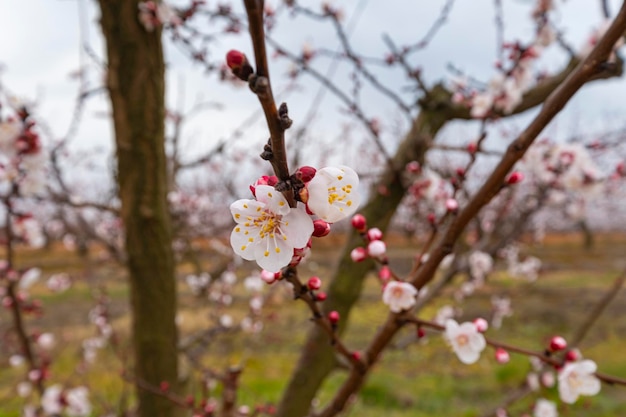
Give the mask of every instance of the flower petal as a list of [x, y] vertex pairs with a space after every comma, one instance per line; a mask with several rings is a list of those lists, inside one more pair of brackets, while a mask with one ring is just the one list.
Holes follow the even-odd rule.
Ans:
[[255, 194], [258, 201], [266, 205], [266, 208], [275, 213], [281, 215], [285, 215], [290, 212], [290, 208], [285, 198], [281, 192], [279, 192], [273, 187], [266, 185], [260, 185], [256, 187]]
[[251, 220], [255, 218], [259, 217], [261, 212], [266, 205], [261, 202], [256, 201], [248, 199], [242, 199], [236, 201], [232, 203], [230, 207], [231, 213], [235, 222], [239, 223], [243, 223]]
[[360, 197], [358, 191], [358, 185], [359, 181], [358, 176], [355, 171], [350, 168], [345, 166], [339, 167], [328, 167], [318, 170], [315, 176], [307, 185], [309, 196], [308, 205], [311, 211], [324, 220], [328, 222], [333, 223], [351, 215], [357, 210], [360, 202]]
[[231, 246], [236, 254], [247, 260], [255, 260], [254, 249], [258, 244], [258, 233], [252, 234], [249, 229], [245, 228], [238, 224], [231, 233], [230, 240]]
[[273, 239], [269, 237], [265, 239], [259, 244], [254, 247], [254, 258], [260, 267], [270, 272], [278, 272], [290, 263], [293, 256], [293, 248], [283, 239], [279, 236], [275, 235]]
[[301, 204], [297, 207], [291, 209], [287, 215], [283, 216], [279, 226], [281, 234], [284, 236], [285, 240], [293, 248], [302, 248], [306, 246], [313, 232], [314, 227], [312, 219], [306, 212], [305, 208]]

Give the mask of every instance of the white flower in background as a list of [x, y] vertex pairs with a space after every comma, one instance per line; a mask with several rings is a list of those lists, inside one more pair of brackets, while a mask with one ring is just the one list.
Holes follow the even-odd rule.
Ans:
[[511, 302], [510, 298], [506, 297], [500, 297], [495, 295], [491, 297], [492, 313], [491, 326], [497, 329], [501, 327], [503, 319], [506, 317], [509, 317], [513, 315], [513, 311], [511, 306]]
[[25, 363], [25, 358], [21, 355], [16, 354], [11, 356], [10, 355], [9, 362], [10, 366], [15, 367], [21, 366], [21, 365]]
[[61, 397], [63, 389], [61, 385], [57, 384], [47, 387], [41, 399], [41, 406], [47, 415], [56, 415], [61, 414], [63, 406], [62, 405]]
[[60, 293], [65, 291], [70, 288], [72, 283], [70, 276], [66, 273], [58, 273], [49, 277], [46, 284], [48, 289], [53, 292]]
[[455, 311], [453, 307], [449, 305], [446, 305], [439, 308], [433, 321], [438, 324], [440, 325], [444, 325], [448, 319], [452, 319], [455, 315]]
[[25, 290], [29, 289], [34, 283], [38, 281], [41, 275], [41, 269], [37, 268], [31, 268], [24, 272], [20, 279], [19, 284], [20, 289]]
[[258, 272], [249, 276], [244, 279], [244, 288], [248, 291], [254, 293], [258, 293], [262, 292], [265, 286], [264, 282], [261, 278], [260, 274]]
[[492, 257], [488, 254], [484, 252], [480, 251], [475, 251], [468, 257], [470, 272], [473, 278], [481, 282], [484, 281], [485, 277], [490, 273], [493, 267], [493, 261]]
[[92, 408], [89, 399], [89, 392], [87, 388], [83, 386], [80, 386], [66, 391], [64, 397], [65, 402], [67, 405], [65, 410], [68, 416], [73, 417], [85, 417], [91, 414]]
[[14, 156], [17, 150], [15, 143], [17, 138], [20, 134], [23, 127], [22, 122], [17, 119], [13, 118], [8, 118], [0, 123], [0, 152], [1, 152], [9, 157]]
[[37, 417], [38, 410], [36, 406], [29, 404], [24, 406], [21, 417]]
[[157, 17], [161, 23], [165, 25], [168, 24], [174, 26], [181, 25], [182, 21], [180, 17], [174, 9], [165, 2], [162, 2], [158, 4], [156, 12]]
[[23, 398], [24, 398], [29, 396], [33, 390], [33, 387], [31, 383], [27, 381], [23, 381], [17, 384], [16, 390], [18, 395], [19, 396]]
[[225, 314], [221, 316], [220, 315], [219, 322], [220, 326], [221, 326], [225, 328], [229, 328], [233, 326], [234, 324], [234, 320], [231, 315]]
[[201, 294], [203, 290], [207, 288], [211, 281], [211, 275], [205, 272], [198, 275], [191, 274], [186, 276], [185, 280], [191, 291], [195, 295]]
[[445, 325], [445, 331], [444, 336], [461, 362], [465, 364], [471, 364], [476, 362], [479, 358], [482, 351], [486, 346], [486, 341], [483, 335], [479, 333], [474, 323], [470, 322], [465, 322], [459, 325], [455, 320], [448, 319]]
[[493, 106], [494, 100], [493, 94], [489, 91], [477, 94], [472, 98], [471, 109], [470, 113], [473, 118], [483, 118], [486, 116]]
[[558, 417], [558, 414], [556, 404], [553, 402], [542, 398], [538, 399], [533, 410], [533, 417]]
[[14, 234], [28, 243], [32, 248], [39, 248], [44, 246], [45, 242], [45, 238], [38, 222], [33, 217], [26, 217], [13, 220], [13, 228]]
[[597, 368], [596, 364], [591, 360], [584, 360], [577, 362], [571, 362], [566, 364], [559, 373], [558, 380], [558, 389], [561, 400], [566, 403], [571, 404], [575, 402], [580, 395], [592, 396], [598, 394], [601, 388], [601, 384], [599, 379], [594, 374]]
[[36, 341], [38, 346], [45, 350], [49, 350], [53, 348], [55, 346], [56, 342], [55, 337], [52, 333], [46, 332], [47, 333], [42, 333], [37, 339]]
[[391, 281], [385, 286], [382, 297], [383, 303], [389, 306], [391, 311], [395, 313], [399, 313], [403, 310], [406, 310], [414, 306], [416, 302], [416, 298], [418, 291], [414, 286], [407, 282]]
[[236, 254], [247, 260], [255, 260], [260, 267], [271, 272], [277, 272], [291, 262], [294, 249], [305, 247], [313, 231], [313, 222], [303, 206], [291, 209], [283, 195], [270, 186], [261, 185], [256, 187], [256, 200], [241, 199], [231, 204], [230, 208], [234, 219], [237, 224], [231, 233], [230, 242]]
[[330, 223], [334, 223], [354, 214], [358, 208], [360, 201], [360, 196], [358, 190], [359, 178], [355, 171], [350, 168], [345, 166], [339, 167], [328, 167], [318, 170], [313, 178], [307, 185], [309, 195], [307, 205], [312, 212], [325, 221]]
[[546, 47], [552, 44], [556, 39], [557, 35], [553, 28], [549, 24], [544, 24], [539, 30], [537, 34], [535, 45], [542, 47]]

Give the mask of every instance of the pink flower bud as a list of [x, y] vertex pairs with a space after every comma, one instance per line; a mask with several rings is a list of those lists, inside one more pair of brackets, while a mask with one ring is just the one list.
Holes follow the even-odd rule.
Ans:
[[295, 173], [296, 177], [305, 183], [308, 183], [314, 177], [316, 173], [316, 169], [314, 167], [308, 166], [304, 166], [299, 168], [298, 168]]
[[160, 390], [164, 392], [167, 392], [169, 389], [170, 388], [170, 384], [166, 381], [161, 381], [160, 386]]
[[423, 327], [419, 326], [417, 329], [417, 333], [416, 334], [418, 339], [420, 339], [426, 336], [426, 333]]
[[554, 352], [558, 351], [563, 350], [567, 347], [567, 343], [565, 339], [563, 337], [559, 336], [555, 336], [550, 339], [549, 349]]
[[379, 271], [378, 275], [380, 280], [384, 282], [385, 283], [387, 282], [391, 279], [392, 275], [390, 268], [386, 265], [384, 265]]
[[316, 293], [315, 296], [316, 301], [318, 301], [322, 302], [326, 300], [327, 296], [328, 295], [324, 292], [320, 291]]
[[571, 349], [566, 352], [565, 357], [565, 361], [570, 362], [574, 362], [580, 360], [581, 358], [580, 352], [576, 349]]
[[407, 163], [405, 167], [406, 171], [412, 174], [417, 174], [421, 171], [421, 167], [418, 161], [412, 161], [408, 163]]
[[313, 222], [314, 228], [312, 235], [312, 236], [317, 237], [322, 237], [326, 236], [330, 233], [331, 227], [329, 223], [321, 219], [318, 219]]
[[242, 67], [247, 60], [246, 56], [241, 51], [235, 50], [229, 50], [226, 55], [226, 62], [228, 67], [232, 70], [237, 69]]
[[254, 71], [254, 70], [248, 61], [246, 56], [240, 51], [234, 50], [230, 50], [226, 56], [226, 62], [227, 66], [231, 69], [232, 73], [238, 78], [244, 81], [248, 81], [249, 77]]
[[454, 212], [458, 210], [459, 206], [459, 205], [456, 199], [451, 198], [446, 201], [446, 209], [450, 212]]
[[383, 234], [381, 230], [377, 228], [372, 228], [367, 231], [367, 237], [369, 241], [381, 240], [383, 236]]
[[379, 240], [374, 240], [368, 244], [367, 251], [368, 255], [372, 257], [378, 258], [383, 256], [386, 252], [386, 245], [383, 241]]
[[266, 270], [262, 270], [260, 275], [262, 280], [268, 284], [271, 284], [278, 280], [280, 276], [280, 273], [276, 273], [270, 272]]
[[351, 353], [352, 358], [357, 361], [360, 361], [362, 356], [360, 352], [359, 351], [355, 351]]
[[487, 320], [486, 320], [483, 318], [476, 318], [473, 322], [478, 332], [483, 333], [487, 330], [489, 326]]
[[357, 231], [362, 232], [367, 228], [367, 224], [366, 219], [363, 215], [359, 214], [356, 214], [352, 217], [351, 222], [352, 225]]
[[355, 262], [360, 262], [366, 259], [367, 257], [367, 252], [365, 248], [361, 247], [357, 247], [351, 251], [351, 259]]
[[321, 289], [322, 282], [320, 278], [316, 276], [311, 276], [313, 277], [310, 277], [307, 283], [308, 288], [311, 290], [318, 290], [320, 287]]
[[476, 153], [478, 149], [478, 147], [477, 143], [473, 142], [472, 142], [467, 145], [467, 149], [468, 153], [472, 154], [472, 155]]
[[334, 325], [338, 323], [340, 319], [340, 314], [336, 311], [332, 311], [328, 313], [328, 319], [330, 322], [330, 323]]
[[503, 364], [508, 363], [510, 359], [510, 355], [509, 354], [505, 349], [501, 348], [497, 348], [495, 354], [496, 361], [501, 364]]
[[516, 184], [520, 182], [524, 179], [524, 176], [522, 172], [516, 171], [510, 174], [506, 180], [506, 183], [510, 185]]
[[436, 217], [434, 213], [430, 213], [427, 215], [427, 219], [430, 224], [433, 225], [436, 223]]

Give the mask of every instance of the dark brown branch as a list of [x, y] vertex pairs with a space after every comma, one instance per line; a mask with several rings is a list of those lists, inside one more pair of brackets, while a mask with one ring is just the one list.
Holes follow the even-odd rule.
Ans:
[[[277, 177], [283, 181], [287, 181], [290, 176], [285, 147], [284, 133], [288, 126], [283, 121], [275, 103], [271, 87], [265, 42], [265, 37], [263, 17], [263, 0], [244, 0], [248, 18], [250, 34], [255, 54], [256, 72], [250, 79], [251, 87], [258, 97], [264, 112], [267, 124], [270, 131], [271, 156], [270, 161]], [[295, 200], [292, 194], [287, 192], [285, 195], [291, 207], [295, 207]], [[286, 118], [286, 105], [283, 104], [285, 112]]]

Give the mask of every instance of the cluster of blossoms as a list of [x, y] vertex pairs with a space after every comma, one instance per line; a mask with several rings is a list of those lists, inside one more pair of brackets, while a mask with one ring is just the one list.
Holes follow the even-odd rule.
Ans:
[[412, 181], [408, 191], [410, 198], [408, 204], [416, 207], [419, 205], [425, 206], [424, 209], [438, 216], [449, 210], [452, 203], [453, 188], [450, 182], [445, 180], [437, 173], [429, 169], [424, 169], [418, 168], [417, 162], [412, 162], [407, 165], [406, 170], [409, 181]]
[[246, 260], [255, 260], [260, 267], [269, 272], [279, 272], [283, 267], [297, 265], [303, 258], [312, 236], [322, 237], [328, 234], [331, 224], [350, 216], [357, 210], [360, 200], [358, 189], [359, 180], [355, 171], [348, 167], [326, 167], [316, 171], [313, 167], [301, 167], [292, 178], [302, 186], [294, 194], [298, 201], [296, 207], [291, 207], [283, 194], [274, 187], [279, 184], [276, 177], [261, 177], [251, 188], [255, 199], [242, 199], [231, 204], [230, 209], [236, 225], [231, 234], [230, 241], [234, 252]]
[[533, 84], [535, 78], [532, 71], [534, 65], [545, 49], [551, 45], [556, 39], [556, 35], [547, 16], [554, 8], [554, 2], [539, 0], [534, 8], [532, 16], [536, 23], [536, 30], [534, 40], [525, 45], [518, 42], [502, 45], [508, 52], [508, 63], [500, 62], [496, 64], [500, 72], [489, 81], [487, 89], [479, 92], [469, 87], [465, 79], [455, 80], [453, 87], [455, 92], [453, 98], [455, 102], [467, 105], [471, 108], [471, 115], [475, 118], [485, 118], [490, 116], [493, 111], [509, 114], [521, 103], [523, 95]]
[[593, 185], [598, 183], [602, 178], [602, 173], [591, 157], [587, 148], [580, 144], [561, 144], [542, 141], [530, 148], [523, 159], [522, 170], [532, 177], [534, 181], [540, 185], [549, 186], [553, 188], [563, 189], [572, 191], [593, 190]]
[[[41, 400], [41, 406], [46, 416], [66, 415], [70, 417], [86, 417], [91, 415], [92, 407], [89, 398], [89, 392], [87, 388], [83, 386], [68, 389], [64, 389], [62, 386], [57, 384], [49, 387], [45, 390]], [[34, 417], [38, 415], [35, 407], [28, 407], [24, 413], [24, 417]]]
[[138, 17], [140, 22], [149, 33], [160, 27], [176, 27], [182, 24], [188, 19], [192, 17], [206, 2], [203, 0], [192, 0], [188, 8], [184, 9], [175, 8], [163, 1], [158, 2], [150, 0], [138, 3], [139, 12]]
[[15, 109], [13, 114], [8, 116], [0, 115], [0, 188], [5, 194], [13, 191], [16, 186], [19, 195], [27, 197], [39, 194], [45, 190], [46, 166], [47, 157], [41, 145], [41, 141], [36, 129], [36, 125], [29, 111], [23, 104], [13, 100], [9, 106], [3, 106], [0, 102], [0, 108], [9, 107]]
[[532, 256], [528, 256], [521, 260], [519, 258], [519, 254], [520, 250], [518, 246], [514, 245], [511, 245], [501, 250], [499, 254], [504, 258], [507, 264], [507, 271], [509, 275], [515, 278], [523, 278], [530, 282], [533, 282], [537, 280], [542, 264], [541, 260], [539, 258]]

